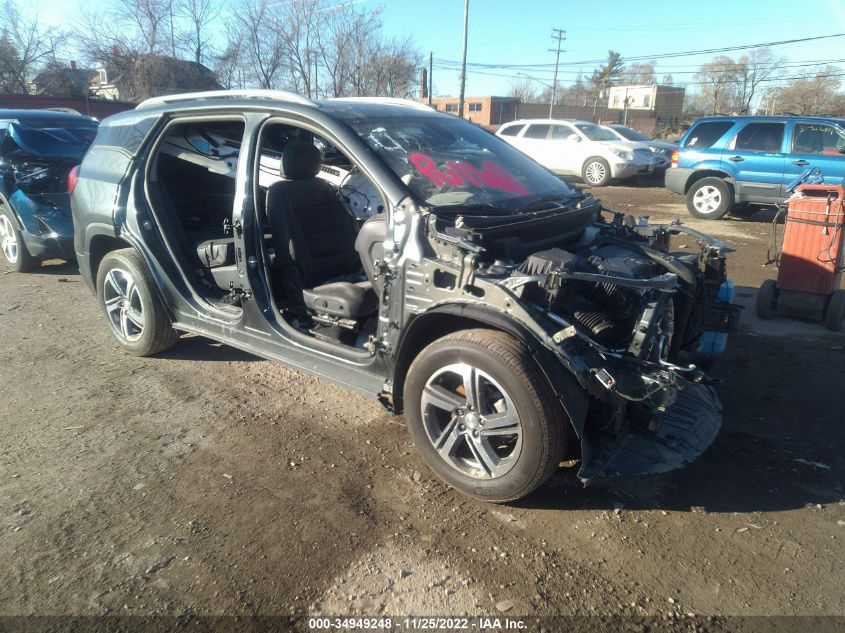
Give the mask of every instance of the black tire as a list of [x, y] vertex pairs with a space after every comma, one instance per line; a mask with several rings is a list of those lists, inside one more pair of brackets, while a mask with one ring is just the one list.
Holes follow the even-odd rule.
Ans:
[[41, 262], [30, 254], [27, 248], [20, 231], [17, 227], [17, 220], [7, 206], [0, 206], [0, 224], [0, 239], [6, 238], [14, 240], [13, 249], [14, 255], [7, 254], [6, 244], [0, 244], [0, 257], [16, 272], [24, 273], [29, 272], [39, 267]]
[[831, 331], [837, 332], [841, 330], [842, 324], [845, 319], [845, 290], [836, 290], [832, 295], [829, 301], [825, 318], [825, 325]]
[[[128, 353], [138, 356], [150, 356], [171, 348], [178, 341], [178, 333], [173, 329], [171, 320], [159, 296], [152, 276], [138, 253], [132, 248], [111, 251], [102, 260], [97, 272], [97, 293], [101, 309], [110, 330], [118, 342]], [[134, 282], [125, 294], [116, 290], [127, 277]], [[137, 315], [142, 317], [141, 326], [136, 325]], [[119, 305], [123, 301], [124, 307], [114, 308], [115, 299]], [[127, 329], [121, 332], [124, 323]], [[109, 300], [111, 308], [106, 307]]]
[[778, 289], [775, 280], [765, 280], [757, 292], [756, 301], [756, 311], [759, 318], [766, 320], [772, 319], [776, 314]]
[[[516, 500], [530, 493], [548, 479], [558, 466], [567, 446], [572, 426], [548, 384], [535, 365], [527, 348], [512, 336], [495, 330], [475, 329], [462, 331], [441, 338], [427, 346], [415, 359], [410, 367], [404, 389], [405, 416], [410, 435], [426, 462], [443, 481], [465, 494], [488, 502], [504, 502]], [[429, 382], [455, 364], [465, 364], [499, 384], [494, 387], [486, 386], [486, 393], [494, 392], [499, 404], [507, 399], [512, 403], [521, 427], [521, 447], [503, 461], [510, 461], [509, 470], [500, 475], [481, 475], [481, 468], [474, 469], [478, 476], [470, 476], [451, 463], [437, 451], [427, 429], [423, 411], [423, 393]], [[471, 451], [470, 430], [465, 430], [459, 448]], [[484, 421], [491, 423], [486, 414], [478, 418], [482, 436]], [[465, 419], [456, 417], [453, 413], [443, 416], [452, 420]], [[461, 399], [460, 388], [450, 396]], [[488, 447], [498, 440], [488, 439]], [[500, 385], [502, 393], [495, 391]]]
[[602, 187], [608, 185], [611, 179], [611, 173], [609, 164], [605, 159], [598, 157], [591, 157], [586, 160], [582, 167], [582, 180], [586, 183], [593, 187]]
[[706, 177], [694, 182], [687, 193], [686, 200], [688, 209], [691, 215], [697, 218], [714, 220], [722, 218], [734, 208], [734, 195], [733, 186], [728, 182], [718, 177]]

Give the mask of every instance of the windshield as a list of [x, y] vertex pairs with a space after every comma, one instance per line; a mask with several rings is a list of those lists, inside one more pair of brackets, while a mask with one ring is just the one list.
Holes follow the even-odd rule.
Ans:
[[637, 131], [631, 128], [627, 127], [614, 127], [614, 129], [624, 137], [629, 140], [634, 141], [649, 141], [650, 139], [644, 135]]
[[489, 206], [509, 210], [515, 210], [536, 199], [551, 195], [570, 196], [575, 192], [559, 179], [517, 150], [484, 129], [454, 116], [420, 116], [350, 118], [346, 120], [362, 139], [387, 163], [418, 199], [432, 206]]
[[615, 141], [619, 139], [610, 131], [595, 124], [587, 123], [575, 123], [576, 127], [591, 141]]

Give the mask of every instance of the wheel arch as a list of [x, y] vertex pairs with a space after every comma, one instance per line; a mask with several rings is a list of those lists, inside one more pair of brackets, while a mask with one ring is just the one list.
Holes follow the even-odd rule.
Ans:
[[88, 272], [92, 280], [96, 280], [100, 264], [105, 256], [109, 253], [118, 250], [126, 248], [133, 248], [132, 244], [116, 236], [112, 233], [104, 232], [96, 232], [89, 237], [88, 244]]
[[16, 228], [20, 231], [27, 231], [26, 227], [21, 217], [4, 192], [0, 190], [0, 207], [8, 208], [9, 209], [12, 221], [16, 224]]
[[407, 373], [414, 359], [427, 345], [444, 336], [466, 329], [482, 328], [498, 330], [514, 336], [528, 348], [536, 367], [560, 402], [577, 434], [582, 434], [589, 404], [589, 397], [573, 375], [562, 365], [553, 352], [542, 343], [524, 326], [516, 322], [505, 314], [486, 307], [472, 304], [455, 303], [438, 306], [418, 316], [409, 323], [399, 344], [393, 376], [393, 407], [396, 414], [403, 411], [403, 391]]
[[688, 194], [694, 183], [704, 178], [713, 177], [724, 180], [734, 186], [735, 180], [731, 175], [724, 171], [717, 169], [711, 169], [709, 168], [696, 171], [691, 174], [684, 186], [684, 195]]

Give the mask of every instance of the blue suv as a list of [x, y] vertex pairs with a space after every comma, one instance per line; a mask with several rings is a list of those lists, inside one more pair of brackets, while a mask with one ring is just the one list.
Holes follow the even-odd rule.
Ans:
[[732, 211], [736, 205], [768, 205], [780, 203], [788, 197], [785, 190], [790, 182], [808, 168], [819, 168], [828, 182], [839, 181], [845, 176], [845, 119], [785, 116], [781, 117], [710, 117], [699, 119], [683, 137], [665, 177], [665, 186], [671, 191], [685, 195], [689, 212], [695, 217], [703, 219], [718, 219]]

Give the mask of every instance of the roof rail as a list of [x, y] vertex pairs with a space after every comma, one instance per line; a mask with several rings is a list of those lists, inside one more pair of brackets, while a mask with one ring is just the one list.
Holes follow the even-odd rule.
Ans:
[[305, 105], [314, 105], [310, 99], [289, 91], [258, 89], [250, 89], [246, 90], [220, 90], [177, 94], [167, 95], [146, 99], [136, 106], [136, 109], [143, 109], [177, 102], [208, 99], [270, 99]]
[[328, 99], [330, 101], [355, 102], [394, 105], [402, 105], [407, 107], [411, 107], [428, 111], [434, 110], [427, 105], [410, 99], [391, 97], [337, 97]]

